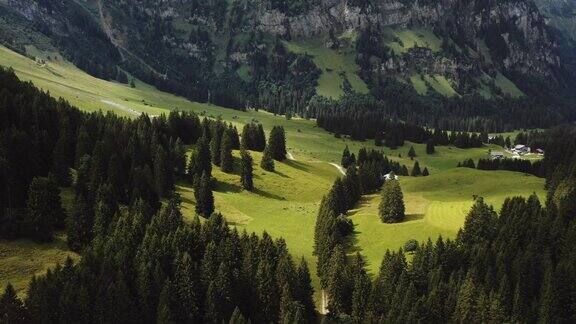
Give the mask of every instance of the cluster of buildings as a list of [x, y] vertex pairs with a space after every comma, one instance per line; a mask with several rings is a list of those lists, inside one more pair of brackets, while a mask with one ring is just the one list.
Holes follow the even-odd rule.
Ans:
[[[513, 158], [517, 158], [523, 156], [527, 154], [533, 154], [544, 155], [544, 151], [541, 149], [537, 149], [533, 151], [532, 150], [531, 148], [525, 145], [519, 144], [510, 149], [507, 149], [508, 152], [511, 153]], [[504, 152], [498, 151], [494, 151], [490, 152], [490, 154], [491, 159], [501, 159], [505, 157], [505, 156]]]

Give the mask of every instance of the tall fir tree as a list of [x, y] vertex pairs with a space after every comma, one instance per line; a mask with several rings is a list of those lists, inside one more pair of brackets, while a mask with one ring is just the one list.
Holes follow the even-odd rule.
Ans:
[[422, 174], [419, 163], [418, 161], [415, 161], [414, 165], [411, 172], [411, 176], [416, 177], [422, 175]]
[[429, 139], [426, 143], [426, 153], [430, 155], [435, 153], [435, 144], [433, 139]]
[[214, 204], [214, 199], [211, 186], [211, 180], [209, 175], [205, 171], [200, 178], [196, 180], [194, 191], [196, 201], [196, 205], [195, 209], [197, 214], [201, 215], [207, 218], [211, 216], [215, 209]]
[[23, 303], [17, 296], [12, 284], [8, 283], [0, 299], [0, 322], [8, 324], [22, 324], [29, 323], [30, 321], [27, 311]]
[[220, 167], [223, 172], [228, 173], [232, 172], [234, 168], [234, 162], [232, 154], [233, 144], [233, 140], [229, 131], [225, 131], [222, 138], [220, 156]]
[[262, 157], [260, 165], [262, 169], [263, 169], [270, 172], [274, 172], [275, 169], [275, 165], [274, 160], [270, 151], [267, 147], [264, 151]]
[[280, 126], [274, 126], [271, 130], [267, 148], [270, 152], [273, 159], [277, 161], [284, 161], [287, 155], [286, 146], [286, 140], [284, 128]]
[[385, 182], [384, 187], [382, 193], [382, 199], [379, 206], [379, 213], [381, 220], [385, 223], [397, 223], [403, 221], [405, 216], [405, 207], [402, 193], [399, 182], [396, 180], [389, 180]]
[[64, 211], [62, 207], [58, 188], [53, 180], [49, 178], [40, 178], [38, 177], [33, 179], [29, 189], [28, 196], [26, 214], [26, 230], [29, 236], [41, 242], [48, 242], [52, 240], [54, 229], [62, 228], [64, 217]]
[[253, 160], [248, 151], [242, 148], [241, 153], [241, 184], [243, 189], [250, 191], [254, 191], [253, 174]]

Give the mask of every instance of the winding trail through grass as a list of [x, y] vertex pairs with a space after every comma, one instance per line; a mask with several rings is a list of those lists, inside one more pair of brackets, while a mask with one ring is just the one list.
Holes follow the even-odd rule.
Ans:
[[345, 176], [346, 174], [346, 170], [341, 166], [335, 163], [328, 163], [330, 164], [338, 169], [338, 170], [341, 174]]

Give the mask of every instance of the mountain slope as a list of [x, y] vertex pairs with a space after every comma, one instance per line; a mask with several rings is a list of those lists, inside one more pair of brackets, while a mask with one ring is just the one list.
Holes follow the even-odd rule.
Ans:
[[[417, 90], [410, 95], [458, 97], [477, 94], [486, 99], [499, 99], [507, 96], [537, 98], [540, 105], [549, 105], [557, 112], [559, 104], [551, 102], [558, 93], [564, 93], [570, 77], [565, 70], [564, 54], [558, 44], [556, 32], [552, 30], [534, 2], [517, 0], [497, 1], [327, 0], [252, 0], [224, 1], [170, 0], [166, 1], [132, 0], [117, 1], [107, 0], [0, 0], [0, 14], [13, 17], [11, 24], [0, 24], [0, 30], [7, 31], [15, 25], [27, 28], [33, 37], [19, 37], [14, 32], [1, 41], [6, 45], [25, 54], [25, 45], [56, 49], [82, 69], [97, 77], [128, 82], [125, 71], [163, 90], [179, 94], [200, 102], [210, 102], [231, 108], [260, 107], [275, 113], [316, 117], [317, 112], [308, 108], [309, 101], [317, 94], [335, 99], [352, 91], [368, 92], [379, 98], [391, 88], [411, 87]], [[392, 106], [396, 116], [409, 120], [409, 113]], [[314, 44], [315, 49], [302, 50], [295, 45]], [[332, 62], [344, 62], [333, 69]], [[444, 105], [431, 105], [430, 111]], [[425, 117], [427, 123], [435, 117]], [[448, 110], [440, 115], [451, 115]]]

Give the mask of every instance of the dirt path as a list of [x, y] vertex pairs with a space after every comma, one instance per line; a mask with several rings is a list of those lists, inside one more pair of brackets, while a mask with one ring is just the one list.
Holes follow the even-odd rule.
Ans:
[[101, 102], [109, 105], [116, 108], [134, 115], [136, 116], [140, 116], [142, 113], [140, 112], [123, 105], [109, 100], [104, 100], [104, 98]]
[[321, 308], [320, 312], [323, 316], [324, 315], [328, 314], [328, 297], [326, 292], [324, 291], [326, 290], [322, 290], [321, 293], [322, 296], [321, 301]]
[[287, 152], [287, 157], [289, 160], [296, 161], [296, 160], [292, 154], [293, 153]]
[[346, 170], [341, 166], [335, 163], [329, 163], [332, 165], [337, 168], [340, 172], [341, 174], [345, 176], [346, 174]]

